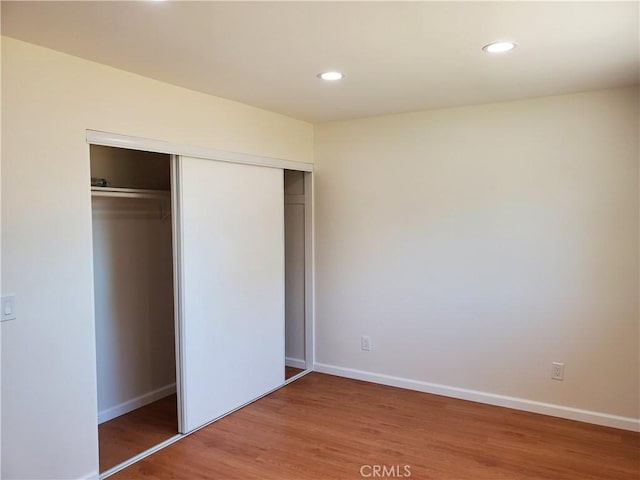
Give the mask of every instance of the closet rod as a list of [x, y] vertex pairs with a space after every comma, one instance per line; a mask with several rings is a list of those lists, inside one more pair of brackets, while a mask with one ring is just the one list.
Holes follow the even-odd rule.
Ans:
[[149, 200], [155, 200], [160, 202], [160, 206], [161, 218], [164, 220], [171, 216], [170, 190], [137, 189], [106, 187], [95, 187], [91, 186], [91, 193], [92, 197], [107, 198], [146, 199]]
[[108, 187], [91, 187], [91, 192], [92, 196], [97, 197], [131, 198], [150, 199], [158, 199], [165, 200], [169, 198], [170, 192], [167, 190], [134, 189]]

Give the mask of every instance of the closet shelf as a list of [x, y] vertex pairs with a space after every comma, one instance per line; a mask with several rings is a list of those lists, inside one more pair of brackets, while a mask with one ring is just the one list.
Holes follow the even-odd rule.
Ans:
[[136, 189], [128, 188], [101, 187], [91, 187], [91, 193], [93, 197], [103, 197], [126, 198], [154, 199], [165, 200], [169, 198], [170, 194], [169, 190]]

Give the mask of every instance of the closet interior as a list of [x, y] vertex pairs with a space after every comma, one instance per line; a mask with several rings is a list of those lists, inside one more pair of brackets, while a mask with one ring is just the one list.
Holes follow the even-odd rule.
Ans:
[[101, 146], [90, 145], [94, 274], [95, 315], [100, 471], [105, 471], [142, 452], [178, 434], [177, 414], [172, 228], [171, 215], [171, 155]]
[[307, 217], [305, 187], [305, 172], [292, 170], [284, 170], [284, 193], [285, 257], [285, 380], [293, 377], [306, 369], [306, 335], [305, 323], [307, 302], [305, 301], [306, 273], [305, 265], [306, 261], [306, 253], [305, 222]]

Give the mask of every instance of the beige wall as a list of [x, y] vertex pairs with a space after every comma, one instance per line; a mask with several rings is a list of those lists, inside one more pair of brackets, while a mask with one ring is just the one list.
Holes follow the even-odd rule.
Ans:
[[[351, 369], [448, 387], [450, 395], [472, 390], [489, 402], [495, 394], [635, 419], [639, 418], [638, 207], [638, 89], [621, 89], [323, 124], [315, 128], [317, 298], [316, 326], [317, 362], [327, 369], [353, 376]], [[553, 360], [566, 363], [565, 381], [549, 379]], [[371, 335], [372, 351], [360, 351], [360, 335]]]
[[306, 162], [313, 161], [313, 129], [307, 123], [234, 102], [183, 89], [8, 38], [2, 38], [2, 291], [16, 293], [19, 312], [18, 320], [2, 324], [2, 478], [81, 478], [97, 473], [96, 389], [93, 309], [89, 148], [85, 141], [86, 128], [192, 145]]

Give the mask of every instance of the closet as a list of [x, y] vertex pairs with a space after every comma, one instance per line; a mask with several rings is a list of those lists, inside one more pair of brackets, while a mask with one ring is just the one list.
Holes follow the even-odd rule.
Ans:
[[178, 433], [177, 415], [172, 230], [171, 209], [170, 155], [91, 145], [90, 152], [92, 187], [92, 209], [97, 378], [100, 468], [102, 472]]
[[[99, 447], [102, 473], [111, 474], [133, 458], [139, 458], [273, 391], [307, 370], [312, 358], [312, 267], [311, 176], [308, 165], [224, 152], [202, 152], [202, 156], [177, 155], [178, 148], [165, 143], [88, 131], [91, 168]], [[135, 144], [151, 145], [150, 150], [175, 152], [166, 153], [120, 148]]]
[[305, 301], [306, 271], [305, 265], [307, 240], [305, 236], [305, 225], [308, 214], [306, 210], [305, 187], [305, 172], [284, 169], [284, 189], [285, 255], [285, 378], [290, 378], [298, 374], [306, 369], [306, 329], [305, 322], [307, 302]]

